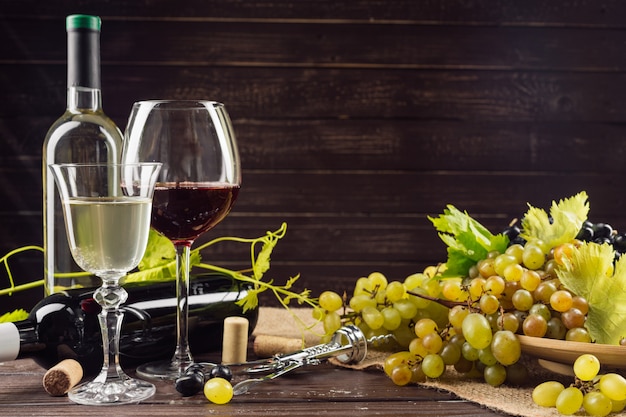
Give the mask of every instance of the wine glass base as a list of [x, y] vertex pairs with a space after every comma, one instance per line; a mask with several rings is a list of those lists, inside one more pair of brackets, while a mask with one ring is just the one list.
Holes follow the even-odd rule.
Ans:
[[153, 380], [174, 380], [183, 375], [185, 369], [193, 363], [193, 361], [185, 362], [182, 364], [178, 364], [174, 361], [159, 361], [155, 362], [152, 362], [141, 365], [136, 369], [136, 374], [140, 377]]
[[128, 377], [105, 382], [90, 381], [77, 386], [68, 392], [69, 399], [76, 403], [86, 405], [119, 405], [137, 403], [151, 397], [156, 391], [155, 386], [149, 382]]

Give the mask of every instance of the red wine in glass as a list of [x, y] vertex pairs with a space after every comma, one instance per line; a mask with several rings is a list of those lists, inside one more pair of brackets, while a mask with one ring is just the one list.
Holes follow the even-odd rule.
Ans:
[[175, 244], [181, 244], [192, 241], [216, 225], [228, 214], [238, 195], [240, 187], [236, 185], [219, 183], [158, 183], [155, 189], [153, 200], [152, 221], [152, 227], [167, 237]]

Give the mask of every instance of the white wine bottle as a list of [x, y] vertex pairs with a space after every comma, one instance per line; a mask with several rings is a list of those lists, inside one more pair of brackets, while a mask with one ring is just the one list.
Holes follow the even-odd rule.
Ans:
[[59, 163], [118, 162], [121, 156], [123, 138], [119, 128], [115, 124], [103, 111], [101, 93], [100, 56], [100, 36], [101, 20], [98, 16], [80, 15], [71, 15], [66, 18], [67, 40], [67, 107], [65, 112], [50, 128], [44, 141], [42, 158], [43, 186], [44, 277], [45, 295], [76, 286], [95, 287], [101, 282], [96, 277], [81, 270], [75, 263], [69, 250], [60, 200], [49, 165]]

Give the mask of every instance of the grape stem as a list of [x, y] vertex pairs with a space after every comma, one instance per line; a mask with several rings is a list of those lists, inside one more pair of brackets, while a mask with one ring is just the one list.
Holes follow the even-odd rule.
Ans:
[[441, 304], [442, 305], [449, 308], [452, 308], [459, 305], [467, 305], [467, 302], [444, 300], [439, 298], [426, 295], [411, 291], [407, 291], [408, 294], [412, 295]]

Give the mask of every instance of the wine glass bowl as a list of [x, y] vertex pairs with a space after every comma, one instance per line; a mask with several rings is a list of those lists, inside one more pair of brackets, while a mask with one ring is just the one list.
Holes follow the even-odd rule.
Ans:
[[150, 100], [134, 103], [125, 133], [122, 160], [126, 162], [146, 162], [157, 161], [163, 164], [154, 193], [151, 226], [171, 241], [176, 248], [177, 316], [177, 344], [172, 360], [159, 363], [150, 363], [137, 367], [137, 374], [146, 378], [172, 380], [178, 378], [193, 361], [188, 340], [188, 305], [190, 248], [196, 239], [211, 229], [226, 217], [238, 196], [241, 180], [240, 161], [235, 137], [229, 116], [223, 104], [212, 101], [170, 100]]
[[141, 164], [54, 164], [50, 165], [61, 199], [70, 250], [77, 264], [86, 271], [94, 274], [102, 280], [102, 285], [94, 293], [94, 299], [102, 308], [99, 318], [102, 334], [104, 359], [102, 369], [95, 379], [73, 388], [67, 395], [73, 402], [89, 405], [104, 405], [134, 403], [150, 397], [155, 391], [154, 385], [148, 382], [132, 378], [123, 371], [119, 363], [119, 349], [120, 327], [124, 316], [119, 307], [127, 300], [127, 292], [118, 283], [124, 275], [138, 265], [145, 251], [148, 240], [153, 192], [161, 163]]

